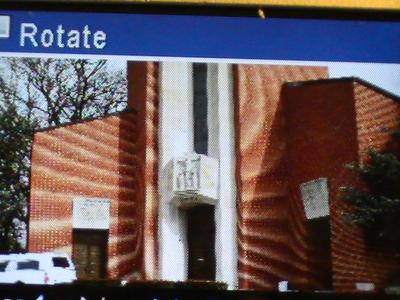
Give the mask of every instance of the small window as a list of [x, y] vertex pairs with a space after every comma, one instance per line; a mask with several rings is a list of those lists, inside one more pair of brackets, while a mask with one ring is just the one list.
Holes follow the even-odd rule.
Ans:
[[30, 269], [37, 270], [39, 269], [39, 261], [33, 260], [29, 260], [25, 261], [21, 261], [17, 263], [17, 269], [20, 270]]
[[203, 63], [194, 63], [193, 66], [193, 106], [194, 128], [194, 149], [196, 153], [208, 155], [208, 105], [207, 82], [207, 64]]
[[69, 263], [67, 259], [68, 258], [62, 257], [53, 257], [52, 259], [54, 267], [57, 267], [66, 268], [70, 267]]
[[0, 272], [5, 272], [5, 270], [9, 262], [10, 261], [1, 261], [0, 264]]

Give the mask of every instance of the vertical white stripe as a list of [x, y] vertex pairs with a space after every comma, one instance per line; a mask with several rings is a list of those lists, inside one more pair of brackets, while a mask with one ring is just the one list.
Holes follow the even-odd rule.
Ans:
[[173, 157], [180, 156], [184, 153], [193, 151], [193, 95], [192, 64], [179, 62], [162, 62], [160, 65], [160, 95], [159, 114], [159, 149], [160, 153], [159, 170], [159, 190], [160, 194], [159, 217], [159, 252], [160, 272], [162, 280], [168, 280], [179, 281], [187, 279], [187, 256], [186, 215], [184, 211], [179, 209], [168, 202], [165, 183], [167, 182], [164, 170], [166, 165]]
[[219, 159], [220, 166], [219, 187], [219, 200], [216, 206], [215, 214], [216, 228], [216, 280], [226, 282], [231, 290], [238, 287], [238, 271], [237, 266], [238, 262], [237, 239], [236, 191], [235, 168], [235, 146], [234, 107], [232, 73], [232, 66], [225, 64], [209, 64], [208, 83], [208, 97], [209, 101], [208, 110], [209, 138], [209, 156]]

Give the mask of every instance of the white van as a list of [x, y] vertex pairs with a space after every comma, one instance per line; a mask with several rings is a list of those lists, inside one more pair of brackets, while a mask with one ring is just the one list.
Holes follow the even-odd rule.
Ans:
[[46, 284], [51, 285], [63, 283], [72, 283], [76, 278], [76, 270], [70, 258], [65, 254], [48, 253], [34, 253], [18, 254], [0, 255], [0, 283], [12, 283], [35, 284]]

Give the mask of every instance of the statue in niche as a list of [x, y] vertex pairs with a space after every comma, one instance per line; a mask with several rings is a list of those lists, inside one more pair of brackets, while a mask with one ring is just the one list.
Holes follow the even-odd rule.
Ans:
[[184, 160], [178, 160], [177, 163], [178, 170], [176, 178], [177, 189], [178, 191], [182, 191], [185, 190], [186, 184], [186, 161]]
[[189, 190], [198, 190], [199, 188], [199, 175], [200, 177], [199, 171], [200, 159], [196, 157], [190, 157], [185, 161], [187, 161], [186, 168], [186, 177], [187, 181], [186, 182], [186, 189]]

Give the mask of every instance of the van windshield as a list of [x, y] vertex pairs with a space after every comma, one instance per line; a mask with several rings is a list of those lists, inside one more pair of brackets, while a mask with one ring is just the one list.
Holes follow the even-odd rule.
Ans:
[[70, 266], [68, 261], [67, 258], [63, 257], [53, 257], [52, 259], [54, 267], [68, 268]]
[[5, 272], [5, 270], [9, 262], [10, 261], [0, 261], [0, 272]]
[[35, 260], [28, 260], [24, 261], [21, 261], [17, 263], [17, 269], [20, 270], [29, 269], [38, 270], [39, 268], [39, 261]]

